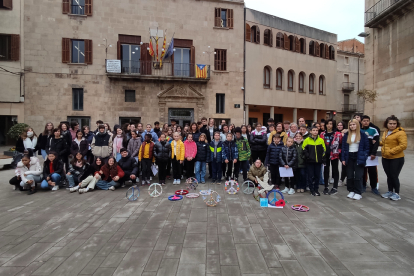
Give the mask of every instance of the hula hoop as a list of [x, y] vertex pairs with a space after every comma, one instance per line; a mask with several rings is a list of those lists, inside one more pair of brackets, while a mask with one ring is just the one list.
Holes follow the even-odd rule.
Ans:
[[172, 195], [167, 198], [171, 201], [175, 201], [182, 200], [183, 198], [183, 196], [179, 195]]
[[187, 195], [189, 192], [186, 190], [178, 190], [174, 193], [177, 195]]
[[292, 205], [291, 207], [294, 211], [303, 212], [307, 212], [311, 209], [310, 208], [304, 205], [296, 204], [298, 205]]
[[194, 191], [196, 190], [198, 186], [198, 182], [196, 178], [192, 177], [191, 177], [187, 179], [186, 182], [188, 184], [187, 186], [187, 190], [190, 191]]
[[215, 191], [210, 190], [210, 194], [202, 197], [207, 206], [213, 207], [217, 205], [221, 200], [221, 198], [219, 194]]

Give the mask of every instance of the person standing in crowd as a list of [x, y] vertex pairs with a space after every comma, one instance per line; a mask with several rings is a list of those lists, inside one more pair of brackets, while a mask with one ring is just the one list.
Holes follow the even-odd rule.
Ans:
[[10, 184], [15, 186], [15, 189], [19, 189], [21, 191], [25, 190], [26, 187], [28, 191], [28, 195], [36, 193], [36, 183], [41, 183], [42, 179], [41, 175], [42, 171], [42, 168], [37, 157], [32, 156], [31, 158], [29, 154], [24, 154], [20, 162], [18, 162], [15, 172], [15, 176], [9, 181]]
[[54, 158], [55, 158], [63, 162], [64, 161], [64, 157], [68, 155], [68, 147], [65, 139], [61, 136], [61, 132], [59, 128], [55, 128], [53, 131], [54, 136], [49, 138], [47, 145], [47, 154], [49, 155], [50, 152], [55, 152]]
[[98, 132], [93, 139], [91, 145], [92, 154], [96, 157], [94, 158], [100, 157], [103, 163], [105, 164], [112, 153], [112, 149], [113, 145], [112, 136], [107, 133], [105, 127], [102, 123], [99, 127], [99, 131]]
[[210, 140], [208, 140], [209, 144], [214, 138], [214, 133], [220, 130], [216, 128], [215, 127], [215, 121], [212, 117], [211, 119], [210, 117], [209, 122], [207, 129], [209, 133], [209, 136], [206, 137], [210, 137]]
[[168, 163], [171, 163], [171, 144], [167, 142], [165, 133], [161, 133], [159, 140], [161, 140], [155, 144], [154, 149], [154, 156], [155, 156], [159, 171], [159, 181], [161, 185], [165, 185], [166, 178], [167, 174], [167, 169]]
[[124, 123], [121, 128], [125, 134], [128, 134], [130, 131], [130, 124], [128, 123]]
[[[201, 133], [200, 132], [198, 129], [198, 127], [197, 123], [193, 122], [192, 124], [191, 122], [190, 128], [190, 132], [188, 132], [193, 134], [192, 138], [194, 142], [198, 142], [199, 137]], [[185, 136], [183, 133], [182, 136], [183, 134], [185, 138]]]
[[326, 125], [325, 121], [322, 121], [321, 119], [320, 128], [320, 133], [324, 132], [326, 129]]
[[16, 144], [16, 151], [21, 152], [19, 153], [24, 153], [25, 150], [30, 150], [34, 153], [36, 152], [38, 139], [37, 136], [31, 127], [26, 127], [19, 137]]
[[118, 163], [121, 158], [121, 154], [120, 150], [123, 148], [127, 148], [128, 144], [128, 141], [126, 136], [123, 132], [121, 128], [117, 128], [116, 130], [116, 134], [113, 138], [113, 155]]
[[227, 133], [229, 133], [229, 129], [227, 125], [225, 124], [224, 124], [221, 126], [220, 141], [225, 142], [227, 138], [226, 139]]
[[382, 153], [382, 162], [383, 168], [387, 176], [388, 189], [387, 193], [380, 195], [384, 198], [389, 198], [392, 200], [396, 201], [401, 199], [400, 194], [400, 186], [399, 175], [401, 171], [405, 161], [404, 156], [404, 151], [407, 147], [407, 136], [404, 129], [401, 126], [399, 120], [396, 116], [392, 115], [386, 119], [384, 123], [384, 128], [386, 129], [383, 133], [380, 144]]
[[156, 142], [157, 140], [158, 142], [158, 136], [153, 130], [151, 124], [147, 124], [146, 127], [146, 129], [141, 135], [143, 141], [145, 140], [145, 136], [146, 134], [150, 134], [152, 139], [152, 141]]
[[265, 166], [269, 168], [271, 176], [271, 180], [272, 184], [276, 190], [279, 190], [279, 188], [281, 181], [279, 169], [280, 159], [280, 152], [284, 145], [282, 141], [281, 140], [280, 134], [276, 133], [270, 138], [272, 138], [272, 142], [267, 149], [267, 152], [265, 162]]
[[358, 200], [362, 199], [362, 179], [367, 159], [369, 155], [369, 141], [367, 136], [364, 132], [360, 130], [360, 125], [358, 121], [353, 118], [349, 123], [349, 128], [348, 132], [344, 135], [343, 139], [342, 148], [342, 163], [346, 166], [347, 174], [347, 189], [349, 193], [347, 197], [351, 199]]
[[[337, 193], [338, 184], [339, 178], [339, 172], [338, 168], [339, 156], [341, 155], [342, 145], [342, 136], [340, 132], [336, 131], [336, 126], [333, 120], [330, 119], [325, 122], [326, 126], [326, 131], [322, 132], [320, 137], [324, 140], [326, 149], [325, 159], [324, 176], [324, 182], [325, 188], [323, 192], [324, 195], [333, 195]], [[329, 182], [330, 168], [332, 168], [332, 176], [334, 180], [333, 187], [329, 192]]]
[[318, 185], [321, 173], [321, 169], [322, 165], [325, 160], [325, 155], [326, 149], [324, 140], [319, 137], [318, 132], [318, 128], [315, 126], [313, 126], [311, 132], [311, 136], [305, 139], [302, 145], [303, 153], [306, 161], [307, 173], [307, 182], [310, 189], [311, 195], [316, 196], [320, 196]]
[[70, 133], [73, 141], [76, 137], [76, 134], [80, 128], [79, 123], [76, 121], [72, 121], [70, 125]]
[[[339, 159], [341, 163], [341, 172], [340, 179], [338, 183], [339, 188], [340, 187], [345, 185], [346, 184], [345, 180], [346, 176], [346, 168], [342, 163], [342, 154], [340, 154], [339, 157]], [[348, 130], [344, 129], [344, 122], [340, 121], [342, 122], [338, 122], [337, 127], [337, 131], [341, 133], [342, 138], [347, 131]]]
[[102, 174], [100, 174], [101, 178], [96, 184], [96, 185], [99, 189], [106, 190], [110, 190], [115, 191], [115, 189], [120, 187], [120, 183], [117, 182], [124, 176], [124, 172], [123, 171], [117, 163], [114, 157], [110, 157], [105, 165], [101, 167]]
[[171, 143], [171, 157], [172, 161], [173, 179], [174, 177], [173, 185], [178, 185], [180, 184], [181, 174], [181, 165], [182, 165], [185, 158], [185, 148], [184, 144], [180, 139], [180, 133], [176, 132], [173, 135], [174, 140]]
[[298, 155], [298, 162], [297, 166], [298, 166], [296, 178], [296, 182], [297, 190], [298, 194], [299, 192], [301, 193], [305, 192], [306, 186], [307, 177], [306, 164], [303, 154], [303, 150], [302, 145], [304, 140], [301, 132], [297, 132], [294, 139], [294, 144], [296, 148]]
[[299, 126], [304, 125], [306, 126], [304, 127], [307, 127], [306, 124], [305, 118], [302, 117], [298, 119], [298, 124]]
[[125, 183], [130, 180], [134, 186], [138, 180], [139, 182], [138, 173], [138, 164], [136, 160], [130, 154], [126, 148], [121, 148], [120, 153], [121, 153], [121, 157], [118, 163], [118, 164], [124, 172], [124, 176], [119, 179], [119, 184], [120, 182], [121, 187], [125, 187]]
[[284, 167], [286, 169], [292, 168], [293, 172], [293, 177], [285, 177], [285, 189], [280, 192], [284, 193], [287, 193], [292, 196], [295, 192], [294, 188], [295, 182], [295, 177], [297, 165], [298, 160], [296, 147], [294, 145], [294, 140], [292, 137], [288, 137], [286, 143], [281, 149], [280, 153], [279, 154], [279, 165], [280, 167]]
[[212, 169], [212, 184], [216, 184], [220, 185], [221, 183], [222, 167], [222, 149], [223, 143], [220, 139], [220, 132], [215, 132], [213, 138], [214, 136], [214, 140], [210, 143], [211, 159], [210, 157]]
[[[209, 130], [208, 121], [206, 117], [202, 117], [201, 121], [202, 125], [203, 126], [199, 129], [200, 133], [204, 133], [206, 136], [206, 141], [209, 143], [211, 140], [210, 132]], [[214, 121], [213, 123], [213, 127], [214, 127]], [[213, 133], [214, 133], [214, 129], [213, 128]]]
[[53, 123], [49, 122], [45, 125], [44, 131], [40, 134], [38, 138], [37, 145], [38, 154], [41, 154], [44, 160], [46, 160], [47, 156], [47, 145], [48, 141], [53, 135], [53, 131], [54, 127]]
[[79, 152], [78, 152], [76, 153], [75, 153], [69, 165], [69, 169], [68, 169], [66, 174], [66, 178], [69, 184], [69, 190], [71, 193], [77, 191], [79, 188], [79, 183], [80, 183], [90, 175], [93, 173], [90, 170], [90, 165], [84, 160], [84, 156]]
[[227, 169], [227, 172], [225, 176], [226, 180], [230, 180], [232, 177], [236, 178], [235, 176], [239, 174], [235, 170], [234, 174], [232, 173], [233, 169], [233, 168], [237, 162], [238, 156], [238, 149], [236, 144], [233, 139], [233, 134], [228, 132], [226, 136], [226, 140], [223, 144], [222, 148], [222, 152], [223, 164], [225, 164], [225, 169]]
[[94, 132], [96, 135], [99, 131], [99, 125], [104, 124], [102, 120], [98, 120], [97, 122], [96, 120], [96, 127], [97, 127], [95, 131]]
[[270, 126], [273, 125], [274, 127], [275, 122], [273, 118], [269, 118], [267, 121], [267, 132], [268, 134], [271, 133]]
[[284, 144], [286, 143], [286, 140], [288, 136], [283, 130], [283, 124], [281, 122], [277, 122], [276, 125], [275, 130], [271, 132], [271, 134], [269, 136], [268, 144], [271, 144], [273, 142], [272, 138], [274, 134], [278, 133], [280, 137]]
[[143, 143], [141, 145], [139, 152], [139, 162], [141, 163], [142, 169], [142, 185], [150, 185], [151, 170], [151, 166], [154, 161], [155, 163], [154, 148], [155, 144], [151, 140], [152, 138], [151, 133], [146, 133], [144, 137], [145, 139]]
[[301, 124], [299, 130], [302, 135], [303, 139], [307, 139], [305, 138], [309, 137], [310, 133], [308, 132], [307, 127], [305, 124]]
[[71, 146], [71, 154], [74, 158], [79, 151], [81, 154], [85, 159], [86, 160], [87, 155], [89, 146], [87, 141], [86, 140], [83, 136], [83, 134], [79, 129], [74, 140], [72, 141]]
[[[43, 178], [44, 178], [41, 184], [41, 188], [44, 189], [50, 189], [53, 191], [57, 191], [58, 189], [64, 174], [64, 166], [62, 161], [57, 158], [58, 157], [58, 153], [54, 151], [49, 151], [47, 157], [47, 158], [43, 165]], [[60, 131], [56, 128], [54, 129], [59, 131], [59, 137], [60, 135]]]
[[[141, 139], [142, 139], [142, 133], [144, 133], [143, 125], [142, 123], [138, 123], [137, 125], [137, 129], [136, 131], [139, 137], [141, 137]], [[142, 140], [140, 140], [142, 141], [144, 140]]]
[[251, 151], [251, 155], [254, 163], [257, 159], [259, 159], [263, 162], [265, 161], [267, 148], [267, 132], [266, 128], [262, 128], [262, 125], [258, 122], [255, 127], [255, 130], [251, 132], [250, 139]]
[[[243, 174], [243, 181], [247, 181], [247, 175], [249, 168], [249, 161], [251, 154], [250, 146], [248, 140], [243, 136], [242, 135], [242, 130], [240, 127], [236, 127], [235, 132], [235, 142], [237, 147], [238, 155], [238, 159], [234, 169], [235, 179], [238, 183], [238, 177], [241, 170]], [[247, 130], [246, 126], [243, 127]]]
[[249, 123], [247, 126], [247, 129], [249, 134], [249, 136], [252, 131], [252, 127]]
[[173, 128], [174, 129], [177, 123], [178, 122], [174, 119], [172, 119], [170, 120], [171, 124], [171, 128]]
[[211, 161], [210, 160], [210, 150], [209, 145], [207, 139], [206, 140], [207, 136], [205, 133], [202, 133], [199, 138], [199, 140], [196, 144], [197, 146], [197, 153], [195, 159], [195, 176], [197, 180], [198, 183], [205, 184], [206, 164]]
[[197, 154], [197, 147], [196, 143], [193, 139], [194, 135], [193, 133], [189, 133], [188, 132], [186, 141], [184, 142], [185, 152], [185, 158], [186, 178], [194, 177], [195, 158]]
[[274, 124], [270, 124], [268, 127], [268, 131], [269, 131], [267, 134], [267, 144], [269, 145], [273, 142], [272, 139], [272, 132], [274, 136], [275, 133], [276, 135], [275, 128]]
[[283, 124], [283, 128], [285, 133], [287, 134], [290, 130], [290, 121], [284, 121]]
[[83, 136], [86, 140], [88, 144], [87, 159], [88, 163], [92, 164], [94, 159], [91, 150], [91, 144], [93, 140], [94, 135], [95, 134], [91, 132], [88, 126], [83, 126], [82, 129]]
[[130, 153], [131, 153], [131, 157], [135, 158], [135, 159], [138, 163], [138, 155], [141, 144], [141, 137], [138, 137], [137, 133], [136, 132], [131, 130], [130, 134], [131, 138], [128, 143], [128, 147], [127, 148]]
[[290, 125], [290, 129], [288, 133], [288, 137], [294, 138], [296, 134], [298, 131], [298, 125], [295, 123], [291, 123]]
[[241, 136], [243, 136], [246, 140], [250, 142], [250, 132], [248, 131], [248, 127], [246, 125], [242, 125], [241, 128]]
[[[161, 133], [160, 124], [157, 120], [155, 123], [154, 121], [154, 128], [153, 130], [157, 135], [159, 137]], [[155, 142], [154, 140], [154, 144], [157, 140], [158, 142], [158, 138]]]
[[105, 130], [109, 135], [113, 136], [113, 133], [110, 127], [109, 123], [105, 123], [104, 122]]
[[68, 156], [69, 158], [72, 142], [72, 136], [69, 130], [69, 123], [67, 122], [61, 122], [59, 126], [57, 127], [60, 129], [60, 133], [63, 139], [65, 140], [67, 148], [63, 156], [59, 156], [60, 160], [62, 160], [64, 164], [66, 169], [68, 169], [69, 165], [69, 161]]
[[[379, 145], [379, 132], [375, 128], [370, 126], [370, 117], [365, 114], [362, 118], [362, 129], [368, 137], [370, 149], [369, 158], [373, 161], [376, 157], [377, 152]], [[367, 182], [369, 177], [371, 189], [371, 192], [377, 195], [381, 195], [380, 194], [377, 188], [378, 178], [378, 173], [377, 166], [368, 166], [370, 167], [365, 167], [364, 171], [363, 182], [362, 192], [366, 191]]]
[[223, 125], [227, 125], [226, 120], [224, 119], [222, 119], [220, 125], [219, 126], [219, 130], [222, 130]]

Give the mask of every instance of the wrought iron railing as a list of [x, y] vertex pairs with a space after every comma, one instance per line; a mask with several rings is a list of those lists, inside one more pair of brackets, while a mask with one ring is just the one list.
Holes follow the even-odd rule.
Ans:
[[343, 112], [355, 112], [356, 110], [356, 104], [345, 104], [341, 105], [343, 106]]
[[[177, 77], [183, 77], [196, 78], [196, 64], [190, 63], [178, 63], [164, 62], [162, 63], [154, 61], [145, 62], [130, 60], [121, 60], [121, 74], [135, 74], [156, 76]], [[206, 78], [210, 78], [210, 66], [206, 64], [205, 69]]]
[[365, 24], [369, 23], [371, 21], [386, 11], [398, 2], [406, 1], [408, 0], [380, 0], [380, 1], [370, 8], [365, 12]]
[[342, 90], [345, 91], [354, 91], [355, 87], [355, 83], [349, 82], [343, 82], [342, 85]]
[[71, 14], [84, 15], [85, 13], [85, 6], [83, 5], [71, 5]]

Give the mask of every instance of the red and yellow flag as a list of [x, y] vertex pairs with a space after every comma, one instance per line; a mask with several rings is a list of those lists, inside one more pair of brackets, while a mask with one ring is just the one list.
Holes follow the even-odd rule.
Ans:
[[162, 60], [165, 55], [166, 51], [166, 31], [164, 34], [164, 39], [163, 43], [161, 56], [160, 59], [160, 66], [162, 66]]
[[150, 56], [154, 57], [152, 56], [154, 56], [154, 52], [152, 42], [152, 40], [150, 36], [149, 51]]
[[158, 36], [158, 34], [155, 39], [156, 39], [156, 53], [157, 63], [159, 61], [158, 46], [158, 38], [159, 40]]
[[206, 79], [207, 77], [207, 66], [202, 64], [198, 64], [194, 65], [196, 66], [196, 78], [202, 78]]

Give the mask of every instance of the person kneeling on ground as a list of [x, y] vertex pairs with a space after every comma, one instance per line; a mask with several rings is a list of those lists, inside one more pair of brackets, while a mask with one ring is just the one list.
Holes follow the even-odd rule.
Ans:
[[107, 162], [101, 169], [102, 173], [101, 176], [101, 180], [98, 181], [96, 185], [99, 189], [106, 190], [111, 190], [113, 191], [121, 185], [117, 182], [124, 176], [124, 172], [123, 171], [117, 163], [114, 157], [110, 157]]
[[138, 167], [138, 163], [137, 162], [129, 153], [126, 148], [121, 148], [120, 153], [121, 153], [121, 157], [119, 161], [118, 160], [118, 164], [124, 172], [124, 176], [119, 180], [121, 187], [125, 187], [125, 182], [131, 180], [133, 184], [135, 184], [137, 180]]
[[256, 184], [257, 187], [258, 182], [256, 178], [256, 175], [262, 182], [264, 177], [264, 175], [267, 173], [267, 169], [263, 165], [260, 159], [257, 159], [254, 164], [250, 167], [248, 174], [248, 176], [249, 180], [250, 180]]
[[41, 166], [37, 157], [32, 157], [31, 158], [29, 154], [25, 154], [21, 160], [17, 165], [15, 172], [16, 176], [12, 178], [9, 182], [10, 184], [15, 186], [15, 189], [19, 188], [22, 191], [28, 189], [28, 194], [30, 195], [36, 193], [36, 183], [41, 183], [41, 176], [42, 170]]
[[69, 183], [69, 190], [71, 193], [77, 191], [80, 187], [81, 182], [88, 177], [93, 173], [91, 170], [89, 163], [88, 163], [84, 160], [84, 156], [79, 152], [77, 153], [76, 153], [73, 159], [70, 163], [69, 165], [69, 169], [66, 175], [66, 177]]
[[58, 159], [58, 157], [57, 153], [53, 151], [49, 151], [47, 158], [48, 159], [44, 162], [43, 169], [43, 175], [44, 179], [41, 184], [41, 188], [44, 189], [52, 189], [52, 191], [56, 191], [59, 189], [59, 185], [62, 178], [63, 172], [63, 168], [64, 166], [62, 161]]

